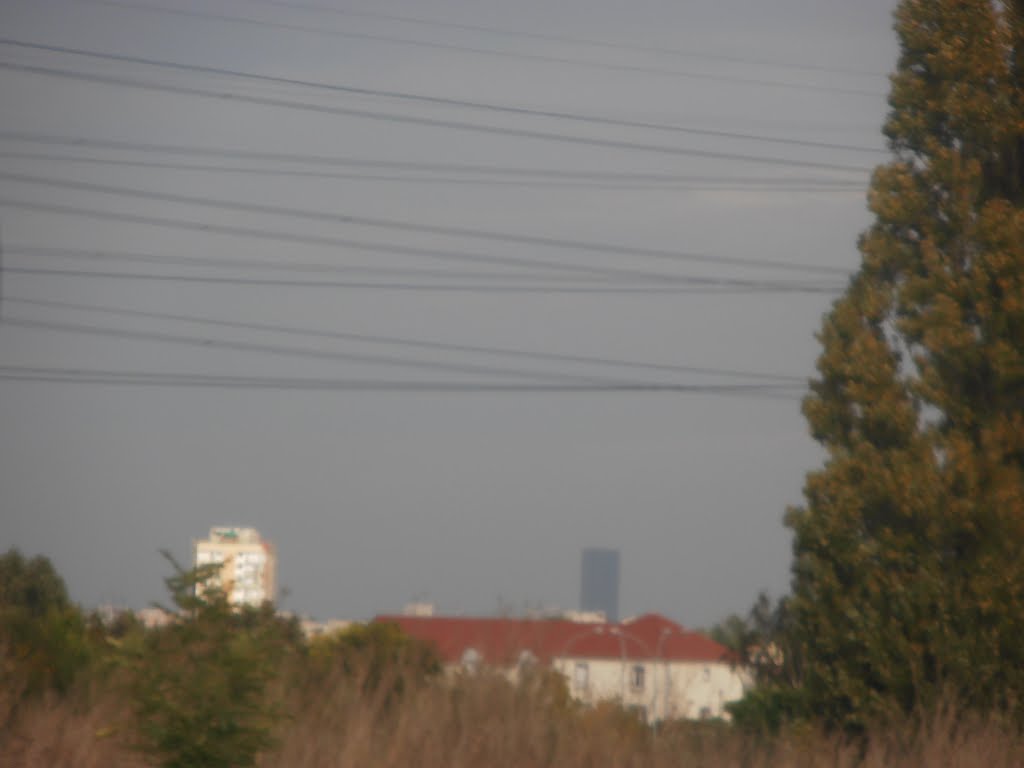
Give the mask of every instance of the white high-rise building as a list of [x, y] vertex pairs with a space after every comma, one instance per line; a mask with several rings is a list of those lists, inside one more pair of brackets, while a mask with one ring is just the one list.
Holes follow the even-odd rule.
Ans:
[[276, 555], [273, 545], [260, 537], [259, 532], [252, 528], [220, 526], [212, 528], [208, 539], [194, 541], [194, 564], [198, 566], [216, 564], [220, 565], [220, 572], [209, 584], [221, 588], [231, 605], [258, 606], [267, 601], [273, 602], [276, 590]]

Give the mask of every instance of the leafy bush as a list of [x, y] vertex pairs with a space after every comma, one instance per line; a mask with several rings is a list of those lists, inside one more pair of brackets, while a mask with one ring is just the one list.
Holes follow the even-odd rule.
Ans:
[[12, 689], [18, 688], [24, 695], [35, 695], [51, 690], [65, 692], [79, 674], [90, 662], [92, 652], [81, 612], [69, 602], [64, 582], [48, 559], [42, 556], [26, 559], [15, 549], [0, 557], [0, 650], [3, 654], [2, 666], [8, 673], [5, 684]]
[[391, 693], [399, 694], [410, 684], [418, 684], [440, 673], [442, 668], [440, 658], [433, 647], [406, 634], [396, 625], [380, 623], [354, 625], [337, 633], [314, 639], [309, 648], [310, 671], [317, 676], [322, 676], [332, 670], [351, 680], [358, 680], [365, 692], [375, 692], [385, 683], [391, 687]]

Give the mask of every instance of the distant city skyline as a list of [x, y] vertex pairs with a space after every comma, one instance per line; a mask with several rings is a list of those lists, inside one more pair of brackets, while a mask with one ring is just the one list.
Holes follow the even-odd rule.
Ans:
[[619, 618], [620, 555], [618, 550], [606, 548], [584, 548], [581, 555], [581, 580], [579, 609], [584, 612], [602, 612], [609, 622], [617, 622]]

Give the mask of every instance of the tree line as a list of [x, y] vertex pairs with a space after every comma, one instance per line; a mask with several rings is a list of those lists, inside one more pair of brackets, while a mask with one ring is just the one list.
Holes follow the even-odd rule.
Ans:
[[387, 624], [370, 624], [306, 641], [297, 619], [280, 616], [269, 602], [258, 607], [230, 605], [224, 592], [212, 586], [217, 564], [186, 569], [164, 552], [173, 572], [165, 581], [172, 604], [167, 610], [172, 619], [164, 626], [146, 629], [130, 611], [105, 619], [97, 613], [86, 614], [69, 601], [65, 583], [46, 556], [27, 558], [13, 549], [0, 558], [0, 671], [6, 692], [0, 712], [0, 738], [17, 720], [20, 708], [46, 696], [68, 697], [74, 689], [87, 699], [94, 688], [130, 702], [130, 716], [118, 725], [131, 748], [165, 768], [214, 768], [253, 765], [259, 755], [273, 746], [281, 725], [294, 715], [279, 703], [288, 698], [287, 690], [322, 689], [324, 679], [343, 689], [357, 686], [366, 697], [398, 697], [410, 685], [420, 685], [440, 673], [441, 665], [435, 650]]

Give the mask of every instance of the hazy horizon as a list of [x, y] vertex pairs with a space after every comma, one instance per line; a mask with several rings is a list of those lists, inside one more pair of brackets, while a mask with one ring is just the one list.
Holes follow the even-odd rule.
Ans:
[[444, 613], [499, 613], [546, 606], [577, 607], [582, 549], [608, 547], [621, 552], [620, 614], [657, 611], [694, 628], [749, 609], [760, 590], [779, 596], [789, 588], [790, 537], [781, 519], [822, 457], [800, 413], [800, 397], [814, 371], [820, 319], [858, 265], [857, 236], [871, 223], [865, 199], [871, 168], [887, 159], [881, 129], [897, 46], [891, 27], [895, 0], [755, 0], [527, 3], [374, 0], [9, 0], [0, 6], [0, 230], [4, 250], [0, 342], [0, 546], [51, 557], [78, 602], [139, 608], [164, 598], [162, 548], [189, 563], [192, 541], [222, 523], [255, 527], [277, 546], [284, 609], [321, 618], [366, 618], [426, 599]]

